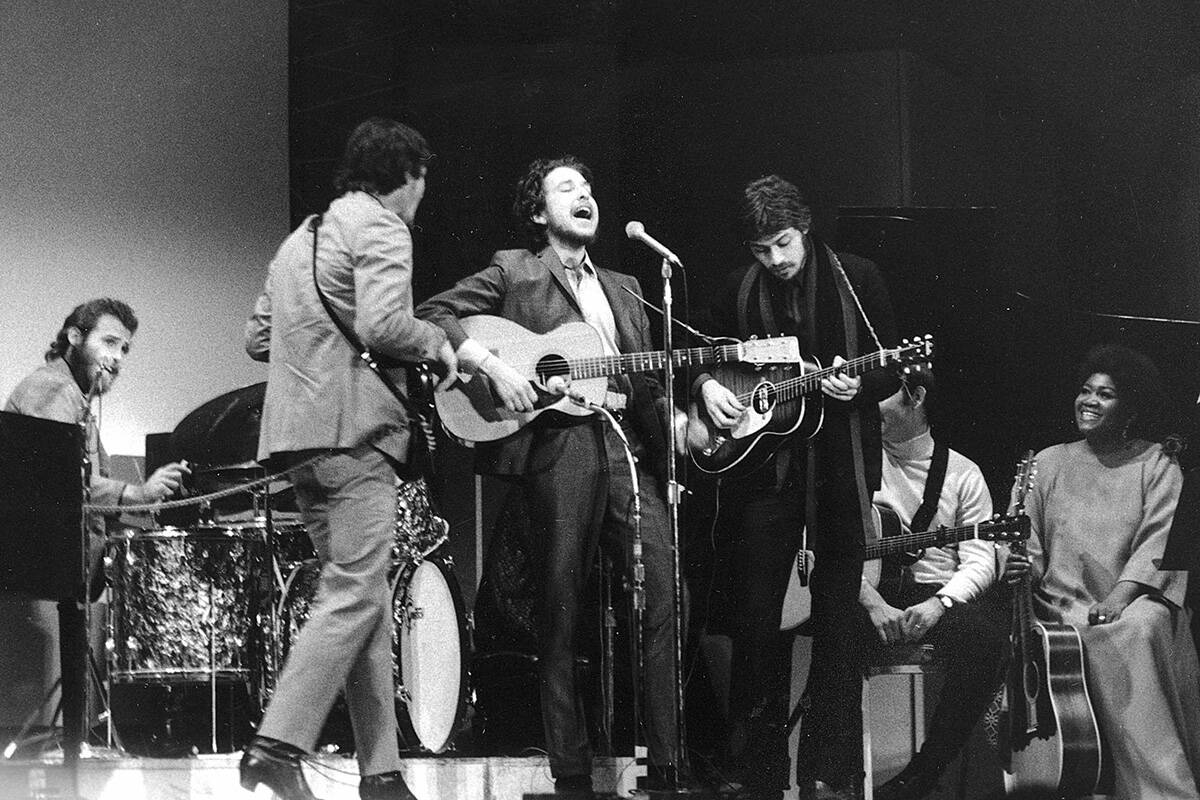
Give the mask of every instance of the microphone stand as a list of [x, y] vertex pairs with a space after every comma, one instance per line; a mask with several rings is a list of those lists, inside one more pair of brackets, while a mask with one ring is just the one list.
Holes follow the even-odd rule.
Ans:
[[[640, 482], [634, 455], [628, 439], [620, 424], [609, 410], [577, 394], [567, 393], [568, 398], [578, 405], [588, 408], [601, 415], [612, 428], [622, 443], [630, 475], [633, 492], [633, 535], [629, 568], [631, 576], [630, 588], [633, 623], [633, 642], [636, 664], [636, 680], [640, 682], [640, 688], [644, 689], [645, 660], [643, 623], [645, 607], [645, 569], [643, 559], [643, 543], [641, 533], [641, 513]], [[641, 730], [642, 704], [638, 696], [643, 692], [634, 691], [634, 732]]]
[[683, 651], [683, 599], [679, 519], [679, 509], [681, 490], [676, 478], [676, 436], [674, 391], [673, 330], [672, 260], [664, 257], [661, 268], [663, 283], [663, 336], [665, 353], [664, 366], [664, 391], [668, 416], [667, 433], [667, 495], [668, 527], [672, 549], [674, 637], [674, 706], [676, 727], [675, 772], [676, 791], [682, 791], [682, 769], [685, 749], [684, 706], [682, 679]]

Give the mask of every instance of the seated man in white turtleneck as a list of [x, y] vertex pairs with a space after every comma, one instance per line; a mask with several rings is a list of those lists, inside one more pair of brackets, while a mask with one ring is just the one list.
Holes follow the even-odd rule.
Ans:
[[[887, 581], [888, 565], [884, 565], [885, 579], [878, 588], [864, 575], [859, 601], [864, 613], [861, 655], [865, 661], [878, 648], [897, 643], [931, 643], [947, 662], [947, 678], [921, 750], [900, 774], [874, 790], [877, 800], [916, 800], [932, 793], [947, 765], [955, 758], [989, 704], [1001, 677], [998, 669], [1007, 632], [1007, 619], [980, 601], [997, 577], [995, 546], [989, 542], [970, 540], [954, 545], [926, 549], [915, 562], [902, 567], [897, 580]], [[900, 390], [880, 403], [883, 443], [882, 484], [873, 501], [893, 509], [908, 529], [921, 532], [939, 526], [960, 527], [988, 520], [992, 514], [992, 498], [978, 465], [960, 454], [935, 443], [930, 427], [934, 388], [934, 374], [926, 370], [906, 375]]]

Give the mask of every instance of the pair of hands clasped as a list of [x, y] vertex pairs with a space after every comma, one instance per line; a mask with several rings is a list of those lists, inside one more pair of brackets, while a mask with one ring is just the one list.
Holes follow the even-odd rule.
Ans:
[[882, 601], [876, 605], [867, 609], [869, 618], [880, 638], [886, 644], [913, 643], [919, 641], [937, 625], [946, 610], [937, 597], [933, 597], [902, 610]]
[[[745, 406], [732, 391], [714, 379], [705, 382], [700, 389], [701, 399], [710, 418], [718, 428], [732, 429], [746, 410]], [[848, 376], [841, 373], [835, 373], [830, 377], [821, 380], [821, 389], [824, 394], [836, 400], [845, 401], [852, 400], [857, 394], [861, 386], [861, 378]], [[846, 363], [842, 356], [836, 356], [833, 362], [834, 367]], [[819, 367], [805, 361], [805, 371], [815, 371]]]

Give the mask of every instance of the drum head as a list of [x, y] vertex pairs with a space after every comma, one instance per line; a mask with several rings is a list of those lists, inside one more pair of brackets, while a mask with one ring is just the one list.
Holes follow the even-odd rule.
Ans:
[[406, 734], [413, 735], [422, 747], [438, 754], [448, 748], [464, 710], [466, 690], [464, 653], [467, 643], [462, 601], [455, 578], [447, 565], [440, 558], [421, 562], [403, 573], [395, 595], [395, 608], [399, 670], [398, 693], [404, 708], [398, 703], [400, 723]]

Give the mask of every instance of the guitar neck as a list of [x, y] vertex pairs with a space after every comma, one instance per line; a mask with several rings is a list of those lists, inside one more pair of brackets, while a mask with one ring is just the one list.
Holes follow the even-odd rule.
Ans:
[[[612, 375], [655, 371], [664, 368], [667, 354], [663, 351], [644, 352], [574, 359], [567, 360], [571, 379], [581, 379], [607, 377]], [[741, 345], [735, 344], [699, 347], [672, 351], [671, 356], [673, 365], [678, 367], [727, 362], [741, 361]]]
[[888, 351], [879, 351], [871, 354], [854, 358], [836, 366], [827, 367], [782, 381], [776, 385], [777, 397], [781, 402], [817, 392], [823, 379], [839, 374], [854, 378], [885, 365]]
[[886, 556], [979, 538], [980, 531], [986, 531], [996, 526], [995, 523], [982, 522], [971, 525], [951, 528], [941, 528], [928, 531], [890, 536], [868, 544], [865, 549], [865, 558], [869, 560], [882, 558]]

